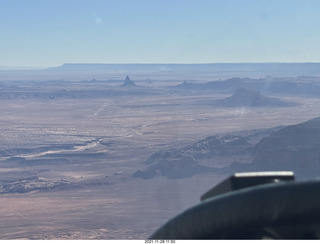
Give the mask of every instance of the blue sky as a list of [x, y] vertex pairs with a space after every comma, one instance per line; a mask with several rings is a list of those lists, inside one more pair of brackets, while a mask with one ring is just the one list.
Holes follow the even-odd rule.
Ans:
[[314, 0], [158, 0], [0, 0], [0, 66], [56, 66], [66, 63], [215, 63], [244, 62], [320, 62], [320, 27], [320, 1]]

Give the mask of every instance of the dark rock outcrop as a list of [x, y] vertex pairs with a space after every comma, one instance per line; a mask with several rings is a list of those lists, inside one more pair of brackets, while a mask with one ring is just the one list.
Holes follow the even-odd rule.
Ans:
[[[168, 178], [183, 178], [190, 177], [196, 174], [215, 172], [230, 174], [237, 172], [256, 171], [294, 171], [298, 179], [320, 177], [320, 117], [300, 124], [269, 130], [257, 131], [253, 133], [247, 132], [248, 136], [230, 135], [208, 137], [193, 144], [179, 149], [154, 153], [144, 162], [146, 169], [135, 172], [133, 176], [139, 178], [149, 179], [158, 176], [164, 176]], [[240, 162], [237, 160], [227, 166], [220, 168], [208, 167], [201, 165], [202, 159], [209, 159], [213, 161], [219, 161], [242, 158], [251, 159]], [[259, 134], [266, 136], [256, 144], [256, 137], [263, 137]]]
[[252, 146], [244, 137], [235, 135], [217, 136], [211, 136], [201, 140], [197, 142], [190, 146], [184, 147], [183, 150], [191, 155], [197, 159], [208, 158], [212, 158], [224, 156], [228, 155], [229, 156], [240, 154], [246, 154], [251, 152]]
[[317, 118], [300, 124], [289, 126], [273, 133], [268, 137], [261, 140], [255, 147], [255, 154], [252, 166], [253, 170], [293, 170], [299, 176], [304, 178], [309, 177], [320, 176], [320, 118]]
[[195, 144], [178, 149], [157, 152], [151, 155], [144, 163], [148, 167], [144, 170], [135, 172], [133, 176], [137, 178], [149, 179], [158, 176], [164, 176], [168, 178], [186, 178], [198, 174], [215, 171], [216, 169], [198, 164], [200, 160], [209, 158], [213, 160], [220, 159], [227, 155], [229, 157], [239, 158], [239, 155], [246, 155], [252, 153], [252, 145], [246, 141], [244, 137], [238, 136], [228, 135], [226, 136], [216, 136], [208, 137], [195, 143]]
[[153, 155], [153, 162], [146, 170], [142, 171], [136, 171], [133, 176], [139, 178], [148, 179], [153, 178], [158, 175], [159, 176], [165, 176], [170, 179], [186, 178], [205, 171], [207, 167], [200, 166], [195, 159], [191, 157], [173, 153], [174, 154], [167, 153], [163, 155], [159, 154]]

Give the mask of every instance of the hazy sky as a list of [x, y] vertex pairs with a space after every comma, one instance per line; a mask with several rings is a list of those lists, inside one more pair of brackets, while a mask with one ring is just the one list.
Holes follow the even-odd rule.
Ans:
[[227, 62], [320, 62], [320, 0], [158, 0], [0, 0], [0, 66], [56, 66], [66, 63], [74, 62], [89, 63], [204, 63]]

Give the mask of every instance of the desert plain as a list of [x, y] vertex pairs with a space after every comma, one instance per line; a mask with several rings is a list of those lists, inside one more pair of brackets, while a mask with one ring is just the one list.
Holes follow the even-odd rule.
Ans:
[[[200, 196], [229, 175], [227, 171], [220, 171], [183, 177], [169, 178], [164, 175], [158, 175], [146, 179], [133, 176], [135, 172], [145, 170], [147, 166], [144, 162], [155, 153], [182, 148], [210, 136], [219, 135], [228, 135], [248, 131], [261, 130], [300, 123], [319, 116], [320, 97], [294, 94], [268, 94], [272, 97], [297, 104], [293, 106], [215, 106], [214, 101], [232, 96], [232, 90], [192, 89], [183, 88], [182, 84], [204, 84], [211, 81], [224, 82], [235, 74], [210, 74], [192, 73], [192, 79], [188, 81], [188, 74], [161, 74], [119, 72], [110, 74], [101, 71], [85, 76], [78, 73], [60, 80], [61, 73], [46, 77], [45, 73], [34, 77], [28, 73], [9, 79], [11, 73], [0, 71], [0, 86], [0, 217], [0, 239], [146, 239], [158, 228], [175, 215], [200, 202]], [[219, 168], [228, 166], [236, 160], [250, 164], [250, 158], [237, 159], [229, 155], [222, 155], [218, 160], [208, 158], [202, 162], [207, 166]], [[131, 78], [132, 84], [124, 84], [127, 75]], [[305, 82], [305, 77], [292, 76], [295, 81], [300, 79]], [[312, 82], [318, 84], [319, 78], [313, 77]], [[250, 79], [250, 74], [241, 74]], [[256, 137], [255, 143], [263, 137]]]

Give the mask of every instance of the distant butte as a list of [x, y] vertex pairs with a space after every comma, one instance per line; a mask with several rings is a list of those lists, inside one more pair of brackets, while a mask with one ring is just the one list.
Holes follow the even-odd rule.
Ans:
[[275, 106], [288, 106], [293, 105], [276, 98], [267, 97], [260, 94], [260, 92], [254, 89], [245, 87], [239, 87], [231, 97], [228, 97], [224, 99], [216, 101], [216, 105], [228, 107], [237, 107], [241, 106], [254, 107]]
[[133, 87], [137, 85], [128, 77], [130, 76], [126, 76], [124, 83], [123, 82], [122, 86], [127, 87]]

